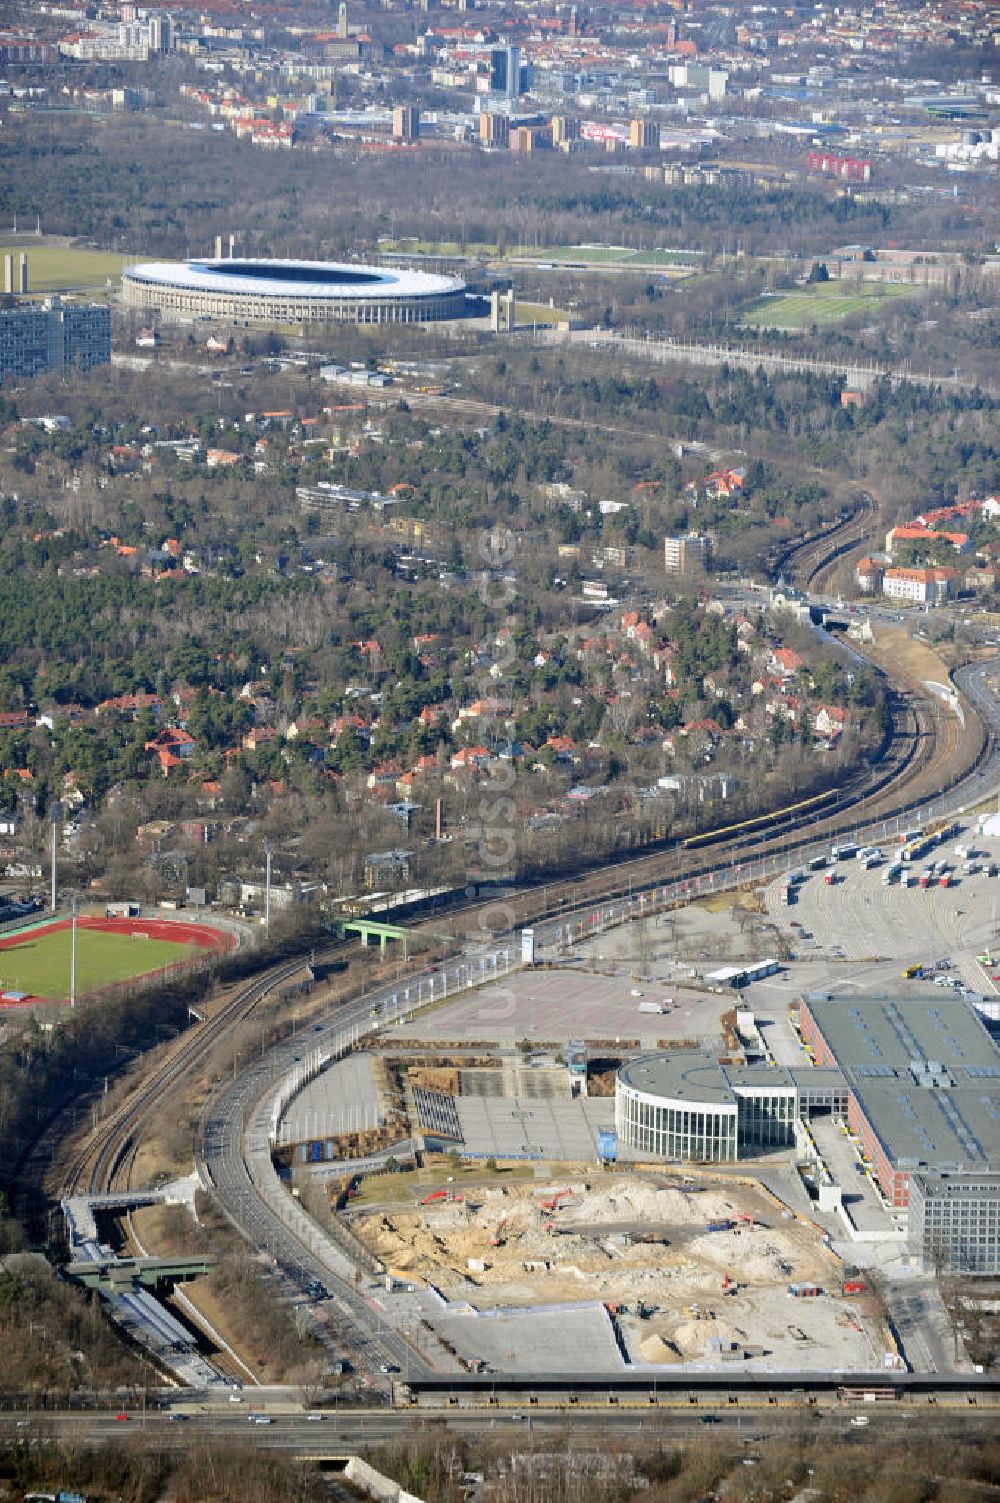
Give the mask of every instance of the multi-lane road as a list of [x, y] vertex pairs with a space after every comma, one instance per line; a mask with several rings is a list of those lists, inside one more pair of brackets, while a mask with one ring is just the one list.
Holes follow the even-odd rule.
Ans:
[[[196, 1401], [172, 1406], [168, 1412], [138, 1408], [123, 1410], [124, 1421], [111, 1412], [46, 1411], [30, 1415], [0, 1412], [0, 1438], [42, 1447], [51, 1443], [135, 1444], [136, 1440], [167, 1450], [188, 1451], [199, 1443], [239, 1442], [315, 1460], [353, 1454], [435, 1428], [437, 1433], [479, 1439], [493, 1435], [513, 1446], [573, 1435], [585, 1447], [598, 1447], [609, 1437], [656, 1443], [665, 1438], [678, 1442], [707, 1437], [738, 1444], [751, 1444], [802, 1433], [804, 1426], [818, 1445], [872, 1440], [876, 1433], [880, 1442], [914, 1434], [989, 1438], [995, 1430], [995, 1411], [964, 1407], [912, 1406], [899, 1403], [804, 1409], [798, 1404], [759, 1410], [654, 1406], [516, 1410], [488, 1413], [472, 1409], [453, 1409], [444, 1414], [380, 1408], [345, 1408], [294, 1412], [287, 1398], [282, 1402], [225, 1408], [200, 1408]], [[870, 1426], [863, 1429], [851, 1424], [858, 1411], [870, 1412]], [[267, 1422], [256, 1422], [256, 1415], [267, 1415]]]

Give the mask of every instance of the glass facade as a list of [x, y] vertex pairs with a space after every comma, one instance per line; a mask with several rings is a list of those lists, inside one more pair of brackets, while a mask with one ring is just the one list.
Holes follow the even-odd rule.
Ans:
[[795, 1137], [793, 1131], [796, 1112], [795, 1090], [774, 1091], [739, 1088], [737, 1092], [740, 1143], [764, 1147], [777, 1147], [790, 1145]]
[[714, 1162], [732, 1161], [738, 1158], [738, 1125], [736, 1105], [700, 1103], [650, 1097], [619, 1082], [616, 1094], [616, 1127], [621, 1140], [640, 1151], [669, 1159]]

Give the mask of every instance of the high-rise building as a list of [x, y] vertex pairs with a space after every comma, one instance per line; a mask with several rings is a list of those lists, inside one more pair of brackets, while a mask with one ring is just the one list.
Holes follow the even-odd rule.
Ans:
[[551, 123], [552, 144], [557, 148], [579, 139], [580, 127], [578, 119], [561, 116], [553, 116]]
[[146, 26], [147, 44], [151, 52], [169, 52], [171, 48], [171, 22], [169, 16], [152, 15], [147, 19]]
[[525, 126], [511, 128], [509, 135], [509, 148], [513, 153], [526, 154], [533, 152], [536, 146], [536, 132], [531, 127]]
[[111, 323], [109, 306], [102, 304], [63, 304], [59, 298], [50, 298], [42, 304], [20, 303], [8, 308], [0, 308], [0, 380], [9, 376], [24, 378], [67, 367], [86, 371], [96, 365], [111, 363]]
[[520, 48], [514, 44], [505, 48], [492, 48], [490, 56], [490, 92], [504, 95], [509, 99], [516, 99], [524, 92], [526, 67], [521, 62]]
[[338, 10], [338, 18], [337, 35], [339, 40], [346, 40], [349, 36], [348, 11], [346, 0], [341, 0]]
[[692, 532], [684, 536], [666, 537], [664, 543], [664, 565], [667, 572], [686, 573], [693, 567], [704, 566], [707, 562], [711, 549], [711, 542], [709, 537]]
[[629, 145], [632, 149], [647, 150], [658, 148], [660, 136], [659, 128], [653, 120], [635, 118], [630, 122], [629, 133]]
[[482, 112], [479, 117], [479, 136], [481, 144], [488, 147], [506, 147], [509, 139], [510, 126], [507, 116], [493, 112]]
[[393, 108], [392, 121], [392, 136], [394, 140], [409, 142], [419, 140], [420, 118], [418, 107], [410, 105], [400, 105]]

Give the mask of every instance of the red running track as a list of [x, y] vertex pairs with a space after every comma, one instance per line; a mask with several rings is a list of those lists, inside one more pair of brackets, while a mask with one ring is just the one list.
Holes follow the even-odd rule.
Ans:
[[[126, 935], [142, 934], [151, 938], [181, 945], [190, 945], [222, 952], [235, 948], [235, 935], [200, 924], [175, 920], [80, 916], [77, 920], [77, 928]], [[58, 919], [51, 923], [31, 928], [27, 936], [24, 930], [0, 937], [0, 950], [14, 947], [24, 942], [26, 937], [34, 938], [69, 929], [72, 921], [68, 919]]]

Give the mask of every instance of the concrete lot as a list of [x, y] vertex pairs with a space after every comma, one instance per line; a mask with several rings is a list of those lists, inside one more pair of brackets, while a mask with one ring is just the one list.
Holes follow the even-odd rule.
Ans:
[[[837, 862], [835, 885], [824, 884], [822, 873], [811, 873], [800, 886], [795, 904], [785, 908], [780, 901], [780, 882], [769, 886], [766, 896], [768, 911], [804, 959], [894, 962], [891, 968], [866, 967], [864, 981], [886, 983], [886, 971], [898, 985], [902, 965], [948, 957], [953, 963], [950, 973], [959, 977], [973, 990], [991, 995], [999, 991], [989, 974], [1000, 967], [982, 967], [975, 957], [998, 943], [997, 913], [1000, 902], [1000, 878], [986, 875], [985, 868], [991, 861], [1000, 864], [1000, 839], [981, 838], [967, 833], [934, 850], [927, 860], [946, 860], [954, 882], [949, 889], [885, 886], [882, 879], [892, 848], [883, 845], [887, 861], [867, 873], [856, 860]], [[977, 874], [962, 874], [963, 858], [954, 854], [955, 843], [973, 846], [983, 867]], [[812, 940], [799, 940], [791, 926], [794, 920], [812, 934]], [[907, 990], [926, 990], [928, 983], [907, 982]], [[910, 864], [917, 876], [925, 861]]]
[[378, 1109], [371, 1054], [358, 1053], [332, 1064], [304, 1088], [291, 1102], [283, 1121], [284, 1137], [291, 1141], [342, 1133], [373, 1126], [377, 1121]]
[[452, 1306], [434, 1319], [434, 1327], [467, 1358], [481, 1359], [498, 1371], [521, 1373], [567, 1373], [622, 1369], [624, 1365], [607, 1311], [601, 1303], [596, 1301], [577, 1306], [564, 1305], [550, 1309], [502, 1309], [477, 1312], [470, 1307]]
[[[635, 1039], [641, 1047], [654, 1048], [660, 1039], [722, 1040], [718, 1015], [732, 1004], [732, 998], [662, 984], [569, 969], [518, 973], [504, 979], [501, 985], [487, 987], [436, 1008], [411, 1021], [400, 1030], [400, 1038], [461, 1044], [486, 1041], [511, 1046], [524, 1039], [542, 1043], [575, 1039], [614, 1042]], [[663, 1014], [640, 1013], [639, 1002], [671, 999], [673, 1005]]]
[[850, 1220], [861, 1236], [871, 1238], [898, 1238], [898, 1234], [878, 1192], [860, 1166], [856, 1147], [831, 1117], [817, 1117], [812, 1120], [811, 1129], [821, 1154], [835, 1182], [841, 1186], [843, 1203]]
[[464, 1140], [463, 1151], [502, 1158], [533, 1156], [558, 1161], [594, 1163], [596, 1157], [596, 1130], [598, 1126], [612, 1126], [614, 1119], [614, 1101], [608, 1098], [557, 1101], [498, 1098], [459, 1097], [457, 1104]]

